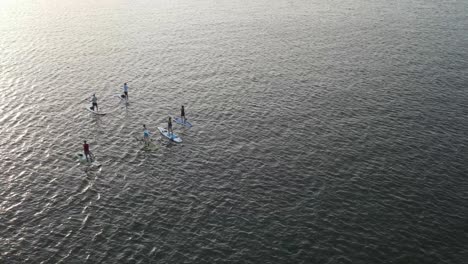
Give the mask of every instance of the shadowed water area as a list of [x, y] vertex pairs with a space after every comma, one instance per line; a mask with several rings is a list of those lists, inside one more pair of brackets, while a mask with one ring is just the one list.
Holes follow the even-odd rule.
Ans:
[[[468, 258], [468, 136], [468, 3], [464, 1], [383, 1], [261, 0], [257, 1], [159, 0], [117, 1], [0, 0], [0, 263], [464, 263]], [[177, 116], [181, 105], [185, 105], [187, 117], [194, 126], [189, 129], [174, 124], [174, 130], [184, 141], [178, 145], [161, 138], [156, 127], [165, 125], [168, 116]], [[76, 153], [82, 150], [83, 139], [88, 141], [100, 167], [77, 162]], [[82, 101], [95, 93], [106, 116], [97, 116], [85, 110], [89, 104]], [[153, 145], [149, 150], [142, 146], [143, 123], [153, 132]], [[127, 107], [116, 97], [128, 81], [130, 102]]]

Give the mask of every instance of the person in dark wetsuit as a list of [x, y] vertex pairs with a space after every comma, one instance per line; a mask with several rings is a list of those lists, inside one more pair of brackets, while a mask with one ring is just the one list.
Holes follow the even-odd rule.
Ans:
[[127, 102], [128, 100], [128, 87], [127, 83], [124, 83], [123, 89], [124, 93], [124, 95]]
[[89, 143], [88, 145], [86, 141], [84, 141], [83, 148], [84, 148], [84, 152], [87, 162], [92, 161], [92, 158], [91, 153], [89, 149]]
[[171, 138], [171, 140], [173, 136], [172, 121], [170, 116], [168, 119], [168, 129], [167, 127], [168, 134]]
[[186, 120], [184, 107], [182, 104], [181, 111], [181, 119], [184, 124]]
[[94, 93], [93, 96], [91, 98], [92, 106], [92, 110], [94, 111], [98, 111], [98, 107], [97, 100], [98, 100], [96, 96], [95, 95]]

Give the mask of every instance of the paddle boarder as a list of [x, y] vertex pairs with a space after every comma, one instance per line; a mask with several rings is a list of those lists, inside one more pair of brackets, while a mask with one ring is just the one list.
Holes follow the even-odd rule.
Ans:
[[145, 146], [149, 145], [150, 142], [149, 139], [151, 133], [149, 131], [146, 127], [144, 123], [143, 126], [144, 129], [143, 134], [144, 138]]
[[90, 153], [89, 147], [89, 143], [88, 145], [85, 139], [83, 146], [84, 152], [87, 162], [91, 161], [91, 162], [93, 161], [91, 151]]
[[128, 101], [128, 87], [127, 83], [124, 83], [123, 89], [126, 100]]
[[186, 120], [184, 107], [182, 104], [181, 109], [181, 119], [184, 124]]
[[171, 140], [173, 136], [172, 121], [171, 117], [169, 117], [168, 120], [168, 129], [167, 127], [168, 134], [171, 138]]
[[[92, 110], [97, 112], [98, 110], [98, 106], [97, 102], [98, 100], [96, 96], [95, 95], [94, 93], [93, 96], [91, 98], [92, 106]], [[96, 111], [95, 109], [96, 107]]]

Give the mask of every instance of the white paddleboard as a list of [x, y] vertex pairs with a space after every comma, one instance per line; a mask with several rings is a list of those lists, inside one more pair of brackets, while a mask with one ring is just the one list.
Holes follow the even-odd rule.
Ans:
[[[135, 140], [136, 140], [141, 143], [145, 144], [146, 143], [144, 138], [142, 137], [140, 137], [134, 136]], [[151, 143], [153, 140], [151, 137], [152, 134], [151, 133], [148, 141], [148, 143]]]
[[182, 125], [186, 127], [191, 128], [192, 126], [192, 125], [189, 121], [185, 120], [185, 122], [179, 117], [177, 117], [173, 119], [175, 123]]
[[95, 111], [89, 108], [91, 107], [87, 106], [85, 107], [86, 109], [87, 110], [92, 113], [98, 115], [104, 115], [107, 113], [99, 112]]
[[[87, 163], [91, 163], [95, 161], [95, 158], [92, 153], [91, 155], [92, 160], [91, 161], [87, 161], [86, 157], [84, 153], [85, 152], [78, 152], [76, 153], [76, 157], [80, 162]], [[89, 157], [88, 158], [89, 160]]]
[[158, 127], [158, 129], [162, 135], [173, 141], [177, 143], [181, 143], [182, 141], [182, 139], [174, 133], [171, 134], [173, 135], [169, 135], [168, 131], [164, 128]]
[[126, 102], [127, 101], [124, 95], [122, 94], [115, 94], [115, 98], [116, 97], [120, 99], [120, 102]]

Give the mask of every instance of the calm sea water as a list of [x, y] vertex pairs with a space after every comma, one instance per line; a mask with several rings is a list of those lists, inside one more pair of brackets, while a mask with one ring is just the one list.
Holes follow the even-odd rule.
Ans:
[[[468, 134], [468, 5], [467, 1], [403, 0], [394, 1], [372, 0], [343, 1], [303, 0], [237, 1], [179, 0], [93, 1], [51, 0], [1, 0], [0, 5], [0, 263], [466, 263], [468, 256]], [[180, 144], [170, 143], [159, 136], [156, 129], [170, 116], [177, 116], [183, 103], [193, 129], [174, 128], [184, 141]], [[79, 164], [74, 155], [82, 149], [82, 141], [87, 139], [101, 167]], [[86, 111], [83, 100], [96, 92], [103, 110], [113, 112], [100, 118]], [[135, 137], [142, 138], [142, 123], [155, 133], [153, 150], [146, 150]], [[116, 97], [126, 80], [130, 87], [130, 103], [126, 109]]]

